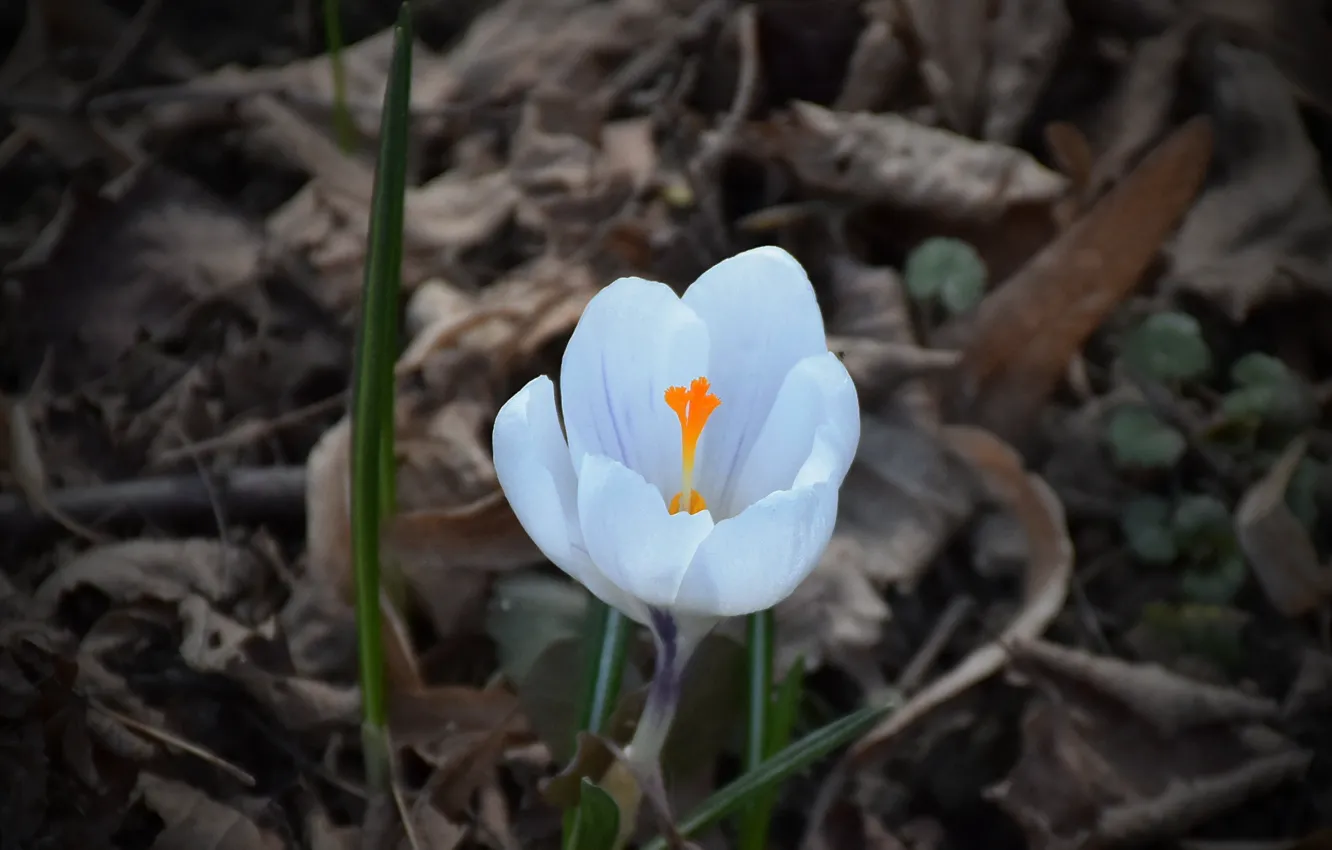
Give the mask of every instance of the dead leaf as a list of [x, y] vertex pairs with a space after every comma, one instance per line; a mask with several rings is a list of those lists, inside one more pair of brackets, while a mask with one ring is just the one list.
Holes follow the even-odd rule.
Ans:
[[500, 726], [517, 742], [530, 735], [527, 722], [518, 712], [519, 700], [515, 694], [498, 686], [481, 689], [464, 686], [434, 686], [417, 691], [393, 694], [389, 707], [389, 726], [394, 742], [404, 746], [422, 746], [436, 741], [440, 738], [464, 733], [489, 732]]
[[226, 605], [264, 585], [266, 569], [251, 550], [211, 539], [163, 540], [141, 539], [109, 544], [89, 549], [57, 568], [39, 587], [34, 595], [34, 602], [45, 617], [53, 613], [65, 595], [80, 586], [92, 586], [119, 603], [149, 599], [177, 603], [195, 594], [215, 604]]
[[1256, 721], [1276, 718], [1276, 704], [1228, 689], [1199, 684], [1159, 668], [1095, 656], [1038, 641], [1027, 641], [1014, 646], [1016, 669], [1033, 680], [1037, 690], [1023, 720], [1023, 755], [1006, 779], [985, 793], [1018, 820], [1034, 850], [1135, 845], [1172, 836], [1281, 783], [1303, 775], [1310, 756]]
[[1302, 99], [1326, 113], [1332, 113], [1332, 78], [1325, 58], [1332, 47], [1332, 29], [1318, 0], [1279, 0], [1275, 2], [1248, 2], [1244, 0], [1191, 0], [1191, 5], [1230, 39], [1238, 43], [1261, 49], [1280, 69], [1287, 83]]
[[164, 820], [164, 827], [154, 840], [151, 850], [283, 850], [284, 844], [275, 833], [258, 825], [252, 818], [234, 807], [214, 800], [199, 790], [179, 782], [146, 773], [140, 776], [139, 789], [147, 806]]
[[120, 194], [82, 200], [48, 260], [25, 275], [22, 284], [23, 323], [17, 327], [19, 351], [44, 352], [48, 347], [61, 353], [52, 362], [52, 387], [76, 386], [103, 375], [133, 347], [166, 331], [189, 306], [211, 299], [246, 297], [265, 269], [264, 240], [258, 226], [190, 179], [157, 165], [141, 170]]
[[1262, 53], [1216, 41], [1200, 50], [1201, 75], [1211, 91], [1208, 111], [1216, 131], [1214, 180], [1186, 217], [1170, 250], [1170, 285], [1204, 294], [1239, 322], [1256, 306], [1271, 298], [1307, 291], [1332, 292], [1332, 205], [1322, 180], [1320, 155], [1309, 139], [1293, 98], [1284, 92], [1280, 74]]
[[890, 203], [915, 213], [936, 215], [949, 220], [991, 220], [1014, 206], [1050, 204], [1064, 192], [1067, 181], [1020, 150], [989, 142], [976, 141], [949, 131], [924, 126], [894, 114], [836, 113], [811, 103], [794, 103], [786, 119], [773, 128], [777, 149], [773, 154], [790, 162], [800, 179], [814, 189], [861, 201]]
[[142, 747], [127, 746], [122, 736], [133, 738], [125, 729], [91, 711], [70, 635], [28, 617], [31, 608], [17, 604], [27, 600], [12, 598], [0, 602], [0, 751], [0, 783], [5, 789], [0, 824], [6, 843], [27, 847], [49, 842], [60, 846], [103, 847], [107, 836], [116, 831], [129, 804], [138, 760], [153, 754]]
[[1321, 607], [1332, 597], [1332, 570], [1321, 565], [1308, 532], [1287, 506], [1285, 495], [1295, 470], [1304, 455], [1306, 440], [1301, 437], [1292, 441], [1264, 476], [1247, 490], [1236, 509], [1235, 524], [1237, 538], [1259, 584], [1275, 609], [1289, 617], [1297, 617]]
[[861, 32], [849, 62], [842, 90], [833, 107], [837, 112], [877, 112], [882, 111], [911, 68], [911, 57], [895, 26], [899, 15], [897, 6], [892, 3], [867, 3], [861, 8], [870, 19]]
[[1114, 307], [1137, 285], [1161, 243], [1186, 210], [1203, 180], [1212, 137], [1206, 119], [1197, 119], [1181, 127], [1152, 153], [1136, 170], [1008, 280], [991, 292], [972, 313], [949, 324], [939, 332], [940, 344], [956, 341], [964, 350], [963, 361], [952, 384], [951, 406], [957, 416], [985, 425], [1011, 440], [1021, 438], [1030, 419], [1066, 373], [1068, 363]]
[[989, 25], [989, 67], [987, 71], [987, 111], [981, 136], [988, 141], [1014, 145], [1039, 96], [1045, 88], [1072, 30], [1072, 23], [1064, 0], [1002, 0], [997, 15]]
[[566, 83], [576, 79], [589, 89], [601, 80], [604, 68], [613, 68], [658, 41], [670, 41], [685, 25], [684, 19], [673, 15], [671, 7], [656, 0], [619, 0], [605, 4], [582, 0], [504, 0], [480, 15], [447, 58], [447, 69], [454, 81], [447, 98], [453, 103], [508, 102], [544, 81]]
[[1196, 30], [1193, 18], [1185, 18], [1158, 35], [1144, 39], [1138, 43], [1115, 92], [1098, 117], [1093, 134], [1100, 151], [1087, 182], [1087, 201], [1094, 199], [1123, 177], [1140, 156], [1156, 142], [1167, 129], [1171, 111], [1178, 95], [1179, 82]]
[[978, 127], [981, 116], [981, 97], [986, 61], [985, 40], [990, 4], [981, 0], [909, 0], [903, 5], [923, 53], [919, 72], [936, 106], [954, 131], [969, 135]]
[[850, 747], [843, 763], [860, 766], [881, 758], [902, 732], [932, 711], [1002, 669], [1008, 660], [1009, 646], [1016, 641], [1033, 639], [1040, 635], [1063, 607], [1073, 570], [1073, 547], [1066, 527], [1062, 505], [1041, 478], [1025, 471], [1021, 458], [1011, 448], [985, 431], [964, 427], [944, 428], [944, 440], [960, 457], [970, 463], [990, 497], [1019, 520], [1025, 532], [1028, 560], [1021, 605], [1016, 615], [997, 638], [972, 651], [962, 662], [918, 692], [904, 705]]

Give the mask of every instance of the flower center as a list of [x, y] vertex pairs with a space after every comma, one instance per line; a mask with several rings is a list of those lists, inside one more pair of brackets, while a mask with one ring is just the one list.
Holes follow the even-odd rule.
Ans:
[[707, 508], [704, 498], [693, 487], [694, 464], [698, 440], [709, 417], [721, 403], [719, 398], [710, 392], [710, 384], [704, 376], [693, 380], [688, 388], [681, 386], [670, 387], [665, 392], [665, 402], [677, 415], [680, 421], [682, 433], [682, 488], [671, 500], [668, 507], [670, 514], [677, 514], [687, 504], [687, 512], [693, 515]]

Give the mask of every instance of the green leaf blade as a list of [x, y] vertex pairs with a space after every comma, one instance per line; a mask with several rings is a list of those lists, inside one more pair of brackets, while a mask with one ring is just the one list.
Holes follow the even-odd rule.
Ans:
[[352, 539], [360, 676], [363, 698], [367, 780], [372, 787], [384, 791], [388, 782], [387, 751], [384, 740], [387, 717], [381, 622], [380, 524], [393, 505], [393, 476], [384, 472], [385, 460], [392, 460], [394, 386], [392, 378], [396, 352], [396, 315], [400, 282], [406, 174], [406, 155], [411, 77], [411, 23], [409, 9], [404, 4], [396, 26], [388, 86], [383, 107], [383, 128], [373, 191], [363, 284], [361, 321], [357, 336], [352, 389]]
[[585, 777], [581, 782], [581, 790], [575, 827], [571, 833], [567, 847], [571, 850], [612, 850], [617, 842], [620, 826], [620, 810], [611, 795]]

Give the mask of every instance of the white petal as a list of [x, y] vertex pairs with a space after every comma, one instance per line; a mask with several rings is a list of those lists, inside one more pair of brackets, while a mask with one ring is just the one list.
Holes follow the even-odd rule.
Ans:
[[817, 484], [772, 494], [735, 517], [720, 522], [698, 548], [680, 586], [674, 605], [678, 611], [701, 615], [738, 616], [766, 609], [786, 598], [815, 567], [831, 537], [837, 510], [838, 489], [830, 484]]
[[839, 487], [855, 454], [860, 432], [860, 411], [855, 387], [842, 362], [831, 351], [801, 360], [789, 372], [778, 393], [772, 408], [732, 486], [732, 503], [718, 507], [727, 515], [734, 515], [773, 492], [791, 488], [814, 448], [815, 435], [822, 428], [830, 448], [835, 454], [825, 480]]
[[562, 410], [574, 466], [579, 469], [586, 455], [605, 455], [638, 473], [668, 497], [680, 490], [681, 466], [681, 435], [678, 417], [665, 403], [664, 393], [669, 386], [684, 385], [705, 373], [708, 357], [708, 339], [705, 324], [664, 284], [633, 278], [619, 279], [590, 299], [564, 353], [561, 375]]
[[497, 414], [493, 431], [494, 464], [499, 482], [517, 518], [538, 548], [558, 567], [585, 586], [595, 595], [640, 622], [646, 621], [646, 612], [593, 566], [584, 546], [577, 516], [577, 483], [567, 448], [556, 417], [553, 386], [549, 378], [542, 376], [532, 380], [508, 401]]
[[660, 493], [640, 475], [615, 460], [599, 455], [587, 455], [579, 472], [578, 509], [582, 531], [591, 558], [601, 571], [624, 592], [650, 606], [668, 607], [673, 603], [682, 578], [700, 543], [713, 528], [712, 516], [706, 511], [691, 515], [686, 513], [670, 515]]
[[721, 404], [704, 429], [697, 475], [698, 489], [711, 504], [732, 505], [734, 482], [770, 411], [785, 376], [800, 359], [827, 351], [823, 321], [812, 287], [803, 268], [786, 252], [773, 246], [743, 252], [710, 268], [686, 292], [682, 300], [706, 323], [711, 347], [707, 375]]

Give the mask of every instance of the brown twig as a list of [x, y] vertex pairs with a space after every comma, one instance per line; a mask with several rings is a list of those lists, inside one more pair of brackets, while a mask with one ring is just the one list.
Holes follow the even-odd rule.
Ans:
[[[200, 476], [191, 475], [151, 478], [53, 491], [49, 500], [65, 514], [85, 523], [99, 523], [136, 518], [162, 525], [188, 524], [214, 519], [215, 504], [237, 521], [297, 520], [304, 516], [306, 473], [304, 466], [234, 469], [228, 472], [210, 474], [208, 483]], [[16, 494], [0, 494], [0, 534], [18, 534], [50, 530], [55, 520]]]

